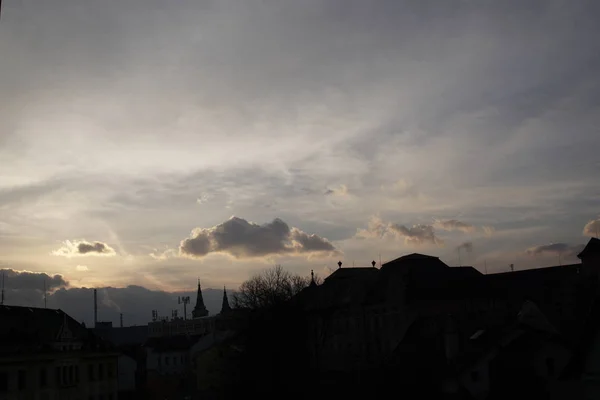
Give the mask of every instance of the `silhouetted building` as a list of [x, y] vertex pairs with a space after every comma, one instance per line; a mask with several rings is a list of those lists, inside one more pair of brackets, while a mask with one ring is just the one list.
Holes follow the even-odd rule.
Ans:
[[92, 398], [117, 399], [117, 360], [118, 354], [111, 345], [93, 334], [79, 323], [60, 310], [12, 306], [0, 306], [0, 398], [15, 399], [85, 399]]
[[209, 313], [204, 303], [202, 293], [200, 282], [200, 280], [198, 280], [197, 297], [195, 306], [192, 312], [193, 318], [199, 318], [208, 316]]
[[230, 307], [226, 291], [225, 287], [224, 286], [223, 296], [222, 305], [220, 313], [221, 315], [227, 314], [231, 312], [231, 307]]
[[352, 377], [352, 382], [383, 377], [382, 386], [403, 376], [403, 384], [423, 387], [436, 393], [467, 398], [491, 398], [492, 393], [509, 393], [499, 390], [517, 377], [510, 370], [511, 364], [522, 371], [520, 380], [529, 379], [527, 387], [530, 392], [547, 393], [553, 390], [579, 354], [579, 365], [593, 365], [581, 347], [582, 342], [588, 343], [586, 349], [594, 349], [594, 340], [587, 331], [594, 330], [600, 343], [600, 329], [588, 328], [600, 325], [594, 321], [594, 309], [600, 316], [600, 306], [596, 306], [600, 274], [600, 240], [592, 238], [579, 256], [583, 263], [486, 275], [471, 267], [450, 267], [436, 257], [419, 254], [410, 254], [386, 263], [380, 268], [339, 268], [320, 285], [309, 284], [292, 302], [304, 310], [308, 323], [306, 347], [313, 368], [322, 376], [332, 377], [341, 372]]

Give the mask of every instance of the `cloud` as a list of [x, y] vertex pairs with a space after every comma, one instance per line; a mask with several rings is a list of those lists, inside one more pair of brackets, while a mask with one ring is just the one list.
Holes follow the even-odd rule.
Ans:
[[420, 193], [416, 185], [411, 181], [404, 179], [400, 179], [389, 186], [382, 185], [381, 187], [382, 191], [391, 193], [396, 196], [405, 197], [419, 197]]
[[177, 250], [168, 248], [168, 249], [161, 251], [157, 249], [153, 249], [155, 250], [149, 254], [150, 257], [156, 260], [165, 260], [170, 258], [175, 257], [178, 255]]
[[476, 227], [470, 224], [454, 219], [448, 220], [436, 220], [434, 224], [435, 227], [441, 229], [448, 231], [461, 231], [467, 233], [471, 233], [475, 231]]
[[83, 265], [77, 265], [76, 267], [76, 271], [82, 272], [89, 271], [89, 268], [87, 266]]
[[598, 237], [600, 232], [600, 218], [597, 218], [599, 219], [589, 221], [585, 226], [583, 230], [583, 234], [590, 237]]
[[386, 222], [382, 221], [379, 217], [373, 217], [369, 222], [367, 229], [359, 229], [357, 232], [356, 237], [361, 238], [382, 238], [387, 237], [400, 238], [404, 238], [406, 244], [419, 245], [429, 243], [439, 245], [443, 244], [443, 240], [442, 240], [436, 236], [434, 227], [431, 225], [425, 225], [419, 224], [408, 227], [404, 225]]
[[496, 231], [494, 227], [492, 226], [482, 226], [481, 228], [485, 236], [489, 237], [493, 235], [495, 232]]
[[456, 250], [464, 250], [468, 253], [471, 253], [473, 250], [473, 243], [469, 241], [470, 242], [465, 242], [456, 247]]
[[328, 240], [315, 234], [308, 234], [295, 227], [290, 228], [287, 223], [278, 218], [267, 224], [259, 225], [234, 216], [227, 221], [211, 228], [197, 228], [192, 231], [190, 237], [181, 241], [179, 248], [180, 255], [192, 258], [200, 258], [210, 253], [224, 253], [237, 258], [249, 258], [276, 255], [299, 255], [304, 254], [309, 255], [317, 253], [335, 253], [336, 249]]
[[526, 254], [534, 256], [563, 256], [567, 258], [575, 258], [583, 249], [586, 246], [582, 244], [576, 245], [571, 245], [564, 243], [551, 243], [553, 244], [543, 245], [532, 247], [526, 250]]
[[26, 271], [22, 271], [10, 269], [4, 269], [0, 270], [5, 274], [5, 287], [15, 290], [24, 290], [31, 289], [43, 291], [45, 281], [46, 290], [51, 290], [69, 286], [69, 282], [64, 279], [63, 276], [58, 274], [52, 275], [45, 273]]
[[62, 247], [52, 252], [52, 255], [68, 257], [67, 258], [83, 256], [115, 256], [116, 254], [115, 250], [108, 245], [104, 243], [96, 241], [92, 243], [84, 240], [78, 241], [70, 241], [68, 240], [64, 242]]
[[346, 196], [348, 193], [348, 189], [346, 185], [344, 184], [339, 185], [339, 186], [327, 189], [324, 194], [327, 196], [333, 195], [336, 196]]

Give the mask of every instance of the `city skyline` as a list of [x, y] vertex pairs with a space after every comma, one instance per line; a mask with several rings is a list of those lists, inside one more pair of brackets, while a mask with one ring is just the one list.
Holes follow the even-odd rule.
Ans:
[[598, 5], [584, 2], [546, 1], [526, 5], [518, 1], [494, 2], [360, 1], [183, 1], [173, 4], [142, 0], [104, 2], [57, 0], [49, 4], [29, 0], [3, 1], [0, 29], [0, 181], [0, 268], [35, 274], [46, 273], [57, 284], [49, 290], [131, 285], [168, 292], [193, 290], [198, 276], [204, 288], [235, 288], [253, 274], [279, 263], [294, 274], [326, 276], [341, 259], [345, 266], [365, 266], [415, 252], [438, 256], [449, 265], [471, 265], [492, 272], [578, 262], [574, 255], [600, 229], [600, 197], [598, 147], [600, 76]]

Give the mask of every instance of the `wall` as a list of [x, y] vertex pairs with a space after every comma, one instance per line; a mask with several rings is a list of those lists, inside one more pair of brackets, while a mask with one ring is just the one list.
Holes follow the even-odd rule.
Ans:
[[155, 371], [160, 374], [181, 374], [185, 373], [189, 365], [189, 351], [178, 351], [156, 352], [149, 348], [147, 351], [147, 369]]
[[118, 358], [118, 388], [119, 392], [126, 391], [134, 391], [136, 388], [135, 383], [136, 385], [136, 375], [137, 365], [136, 361], [132, 358], [126, 355], [120, 355]]

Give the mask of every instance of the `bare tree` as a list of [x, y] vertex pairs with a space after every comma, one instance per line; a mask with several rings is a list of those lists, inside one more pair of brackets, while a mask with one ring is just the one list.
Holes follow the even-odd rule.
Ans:
[[[233, 301], [234, 307], [239, 308], [258, 309], [269, 308], [287, 301], [311, 283], [311, 278], [301, 276], [292, 274], [285, 270], [279, 265], [274, 267], [259, 274], [255, 275], [243, 283], [233, 297]], [[316, 280], [321, 281], [317, 276]]]

